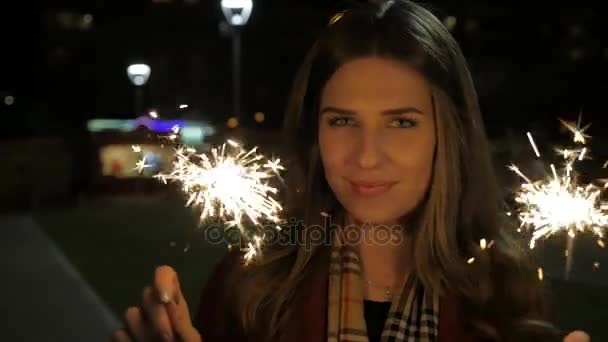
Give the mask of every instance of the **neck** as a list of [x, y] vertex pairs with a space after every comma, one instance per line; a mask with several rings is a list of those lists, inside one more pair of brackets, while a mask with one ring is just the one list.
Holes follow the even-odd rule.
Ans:
[[360, 230], [362, 238], [358, 240], [357, 248], [360, 254], [365, 275], [372, 278], [385, 279], [389, 282], [393, 281], [405, 275], [408, 271], [410, 263], [411, 242], [402, 226], [396, 222], [389, 224], [364, 224], [356, 221], [351, 218], [346, 219], [347, 229], [356, 229]]

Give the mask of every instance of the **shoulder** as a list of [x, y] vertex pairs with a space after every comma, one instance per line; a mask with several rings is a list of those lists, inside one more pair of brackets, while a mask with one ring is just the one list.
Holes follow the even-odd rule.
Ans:
[[454, 293], [448, 293], [441, 297], [439, 308], [440, 312], [440, 322], [438, 330], [438, 341], [454, 341], [473, 342], [477, 340], [470, 330], [466, 327], [466, 320], [464, 317], [464, 306], [462, 297]]

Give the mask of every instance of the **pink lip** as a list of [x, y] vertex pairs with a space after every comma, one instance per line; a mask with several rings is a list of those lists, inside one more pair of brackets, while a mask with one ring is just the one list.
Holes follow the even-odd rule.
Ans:
[[376, 196], [384, 193], [388, 191], [393, 185], [398, 182], [364, 181], [349, 181], [354, 192], [359, 195], [366, 196]]

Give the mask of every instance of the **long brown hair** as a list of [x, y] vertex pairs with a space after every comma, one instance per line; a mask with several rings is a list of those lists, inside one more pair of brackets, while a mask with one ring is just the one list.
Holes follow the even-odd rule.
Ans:
[[[286, 114], [285, 129], [286, 146], [291, 149], [287, 176], [286, 209], [289, 217], [296, 217], [304, 223], [304, 228], [296, 234], [308, 235], [307, 226], [322, 225], [321, 210], [338, 216], [342, 211], [324, 178], [318, 143], [318, 106], [324, 85], [339, 67], [350, 60], [373, 55], [397, 60], [414, 67], [431, 82], [436, 120], [436, 147], [432, 181], [425, 200], [418, 208], [412, 237], [413, 270], [425, 287], [442, 293], [460, 297], [467, 322], [479, 336], [497, 341], [520, 339], [521, 333], [546, 328], [541, 323], [545, 317], [539, 281], [529, 261], [502, 228], [497, 186], [473, 81], [460, 48], [451, 35], [431, 12], [411, 1], [397, 0], [376, 5], [360, 4], [336, 15], [310, 50], [296, 77]], [[321, 245], [305, 248], [301, 245], [282, 244], [267, 247], [263, 260], [249, 268], [239, 276], [239, 289], [234, 307], [244, 330], [268, 338], [277, 338], [288, 320], [295, 314], [290, 305], [308, 278], [321, 268], [328, 267], [325, 247]], [[494, 245], [483, 252], [478, 243], [483, 238]], [[470, 258], [475, 258], [473, 265], [466, 262]]]

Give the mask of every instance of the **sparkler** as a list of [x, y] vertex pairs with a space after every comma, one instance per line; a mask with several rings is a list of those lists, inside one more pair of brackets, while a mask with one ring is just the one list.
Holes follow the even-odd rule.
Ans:
[[[257, 147], [247, 151], [232, 139], [220, 146], [212, 148], [209, 154], [199, 153], [192, 147], [182, 146], [176, 147], [172, 167], [169, 173], [159, 173], [153, 176], [164, 184], [171, 182], [180, 184], [182, 191], [187, 195], [186, 206], [200, 209], [200, 222], [215, 218], [224, 223], [226, 230], [237, 228], [245, 240], [252, 240], [242, 249], [246, 263], [262, 253], [263, 241], [261, 222], [273, 222], [276, 229], [280, 230], [278, 223], [283, 221], [278, 217], [283, 207], [274, 197], [278, 190], [270, 185], [271, 178], [276, 177], [283, 183], [280, 172], [285, 170], [279, 159], [268, 159], [257, 152]], [[175, 145], [181, 129], [176, 126], [171, 129], [171, 134], [161, 137]], [[152, 166], [147, 164], [145, 156], [142, 156], [136, 164], [135, 170], [140, 173]], [[142, 146], [132, 145], [133, 152], [142, 154]]]
[[[604, 187], [593, 183], [585, 184], [578, 183], [573, 171], [575, 171], [575, 163], [584, 159], [585, 155], [589, 152], [588, 148], [584, 147], [580, 149], [560, 150], [555, 150], [564, 160], [563, 170], [558, 171], [553, 164], [550, 165], [551, 171], [551, 176], [541, 180], [533, 181], [526, 176], [515, 164], [508, 167], [524, 180], [518, 192], [515, 197], [515, 201], [521, 205], [519, 216], [521, 227], [531, 228], [532, 234], [529, 246], [534, 249], [537, 239], [546, 238], [558, 232], [567, 232], [568, 236], [567, 248], [566, 279], [569, 275], [572, 261], [573, 240], [578, 232], [590, 232], [602, 238], [603, 232], [608, 225], [608, 204], [602, 202], [601, 197]], [[581, 128], [580, 116], [576, 126], [560, 119], [561, 123], [573, 134], [573, 141], [584, 145], [589, 136], [584, 132], [590, 127], [590, 123]], [[528, 138], [536, 156], [540, 156], [531, 134], [527, 133]]]
[[238, 227], [242, 235], [253, 235], [253, 243], [249, 243], [244, 258], [249, 261], [261, 252], [262, 244], [262, 239], [258, 234], [261, 221], [266, 220], [275, 223], [282, 222], [278, 215], [282, 210], [281, 204], [273, 197], [277, 192], [277, 188], [273, 187], [268, 184], [271, 178], [276, 177], [280, 178], [279, 172], [285, 169], [278, 160], [268, 160], [262, 155], [256, 153], [257, 147], [247, 151], [234, 141], [229, 140], [220, 147], [213, 147], [210, 154], [198, 153], [192, 148], [180, 147], [176, 149], [172, 170], [168, 173], [160, 173], [154, 176], [165, 184], [169, 182], [176, 182], [180, 184], [183, 191], [187, 196], [186, 206], [200, 208], [200, 218], [201, 222], [211, 218], [218, 218], [226, 224], [226, 229]]

